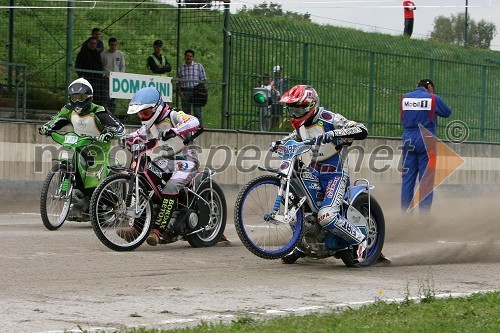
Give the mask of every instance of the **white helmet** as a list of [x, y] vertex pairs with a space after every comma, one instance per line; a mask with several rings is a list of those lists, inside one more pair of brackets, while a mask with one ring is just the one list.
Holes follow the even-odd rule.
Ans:
[[[149, 129], [155, 122], [162, 113], [164, 107], [164, 103], [160, 93], [157, 89], [150, 87], [146, 88], [143, 88], [137, 91], [132, 99], [129, 104], [127, 114], [138, 114], [142, 122], [146, 129]], [[165, 107], [168, 108], [168, 105]]]
[[68, 96], [73, 110], [80, 115], [84, 115], [90, 110], [90, 106], [92, 102], [93, 98], [93, 89], [91, 85], [87, 80], [83, 78], [79, 78], [71, 83], [68, 87]]

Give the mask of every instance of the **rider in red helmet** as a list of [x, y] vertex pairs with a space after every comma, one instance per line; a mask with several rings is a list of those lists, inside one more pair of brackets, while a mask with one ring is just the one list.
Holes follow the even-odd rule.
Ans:
[[339, 214], [348, 180], [347, 146], [351, 145], [353, 140], [364, 140], [367, 136], [367, 129], [363, 124], [352, 121], [319, 105], [319, 98], [315, 89], [307, 85], [297, 85], [282, 95], [280, 102], [285, 104], [285, 109], [289, 114], [291, 123], [295, 130], [289, 135], [283, 139], [271, 144], [272, 150], [284, 141], [291, 139], [302, 141], [316, 136], [321, 144], [315, 161], [311, 163], [310, 167], [315, 170], [321, 184], [325, 197], [317, 216], [317, 221], [321, 226], [339, 237], [330, 237], [327, 246], [333, 249], [339, 249], [351, 246], [356, 247], [357, 261], [362, 263], [366, 246], [366, 239], [363, 233], [354, 224]]

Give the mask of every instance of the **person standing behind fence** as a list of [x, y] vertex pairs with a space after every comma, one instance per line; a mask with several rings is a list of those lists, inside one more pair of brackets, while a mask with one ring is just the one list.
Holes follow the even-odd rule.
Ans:
[[184, 52], [185, 59], [185, 63], [179, 66], [177, 72], [177, 77], [179, 80], [177, 84], [177, 91], [181, 100], [183, 112], [190, 114], [194, 111], [194, 115], [198, 118], [201, 127], [202, 121], [201, 106], [194, 101], [194, 93], [195, 87], [200, 83], [204, 83], [207, 81], [205, 70], [202, 64], [194, 62], [195, 51], [189, 49]]
[[[102, 53], [104, 50], [104, 44], [102, 40], [100, 39], [101, 31], [99, 28], [93, 28], [91, 34], [91, 36], [95, 38], [97, 42], [96, 49], [99, 53]], [[88, 40], [82, 44], [82, 45], [81, 49], [86, 48], [87, 48], [87, 46]]]
[[122, 52], [117, 49], [118, 43], [117, 38], [111, 37], [108, 41], [109, 48], [105, 51], [100, 54], [101, 59], [103, 68], [103, 70], [107, 72], [103, 75], [107, 82], [104, 83], [105, 90], [104, 97], [107, 102], [105, 106], [113, 113], [115, 113], [115, 98], [110, 98], [109, 79], [109, 72], [125, 72], [126, 68], [125, 62], [125, 58]]
[[268, 106], [264, 108], [260, 108], [260, 112], [262, 112], [261, 119], [262, 119], [261, 124], [261, 130], [266, 131], [272, 130], [277, 128], [279, 120], [277, 119], [277, 115], [273, 113], [273, 104], [276, 105], [275, 100], [280, 96], [280, 92], [276, 89], [274, 81], [268, 73], [264, 73], [262, 76], [262, 83], [261, 88], [265, 88], [269, 91], [268, 98]]
[[404, 12], [404, 35], [410, 37], [411, 37], [413, 31], [414, 21], [414, 10], [416, 10], [416, 7], [413, 1], [404, 0], [403, 2]]
[[96, 49], [97, 45], [97, 39], [94, 37], [89, 37], [86, 48], [82, 48], [76, 57], [75, 68], [79, 78], [84, 78], [89, 81], [93, 88], [94, 96], [93, 94], [93, 99], [96, 104], [102, 105], [104, 104], [103, 91], [103, 84], [104, 78], [102, 74], [103, 69], [100, 54]]
[[[419, 196], [420, 202], [418, 203], [420, 211], [427, 214], [431, 208], [433, 196], [434, 176], [436, 165], [436, 149], [430, 144], [436, 140], [424, 140], [423, 133], [420, 128], [421, 126], [433, 135], [437, 137], [437, 116], [448, 118], [451, 114], [451, 110], [440, 97], [434, 93], [434, 83], [428, 79], [423, 79], [418, 82], [416, 90], [403, 95], [400, 108], [401, 112], [401, 120], [404, 130], [402, 138], [403, 144], [402, 155], [403, 153], [401, 204], [402, 211], [407, 212], [414, 197], [414, 190], [417, 174], [419, 178], [419, 191], [424, 195], [428, 193], [426, 197]], [[424, 173], [428, 173], [428, 176], [422, 181]]]
[[154, 53], [149, 56], [147, 63], [147, 67], [155, 74], [163, 74], [171, 72], [172, 68], [167, 59], [166, 56], [162, 55], [162, 50], [163, 42], [160, 40], [156, 40], [153, 44]]

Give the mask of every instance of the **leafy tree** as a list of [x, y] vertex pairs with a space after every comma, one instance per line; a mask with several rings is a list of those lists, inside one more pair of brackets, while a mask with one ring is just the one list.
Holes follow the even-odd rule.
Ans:
[[309, 13], [301, 14], [296, 12], [288, 11], [284, 11], [281, 4], [270, 2], [268, 5], [266, 1], [262, 3], [254, 6], [250, 9], [245, 5], [240, 9], [236, 12], [239, 14], [258, 17], [280, 17], [297, 21], [298, 20], [306, 21], [311, 23], [310, 15]]
[[[434, 28], [430, 36], [430, 40], [460, 45], [465, 43], [464, 37], [465, 27], [465, 13], [461, 13], [457, 15], [453, 15], [449, 18], [442, 16], [438, 16], [434, 21]], [[495, 24], [493, 23], [482, 20], [477, 22], [472, 19], [468, 20], [467, 39], [467, 45], [473, 47], [489, 49], [492, 40], [497, 33]]]

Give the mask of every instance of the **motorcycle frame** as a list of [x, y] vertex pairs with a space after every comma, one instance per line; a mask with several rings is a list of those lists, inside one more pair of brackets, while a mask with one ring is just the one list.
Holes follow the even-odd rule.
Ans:
[[[297, 148], [289, 158], [285, 160], [285, 153], [281, 153], [282, 161], [278, 169], [260, 167], [258, 169], [275, 173], [280, 179], [281, 185], [278, 192], [271, 216], [273, 219], [283, 223], [291, 223], [295, 217], [297, 210], [301, 208], [306, 200], [310, 211], [317, 216], [319, 209], [316, 203], [313, 199], [313, 195], [304, 182], [301, 174], [302, 168], [306, 164], [302, 162], [301, 155], [309, 151], [315, 145], [313, 152], [313, 161], [315, 160], [319, 146], [314, 139], [309, 139], [302, 142], [297, 142], [294, 140], [290, 140], [283, 144], [279, 149], [286, 147], [288, 142], [292, 141], [298, 143]], [[364, 178], [359, 178], [354, 181], [353, 185], [347, 187], [344, 196], [342, 207], [345, 211], [344, 215], [353, 222], [352, 216], [357, 215], [360, 219], [356, 226], [366, 228], [367, 222], [366, 218], [351, 205], [361, 193], [367, 193], [368, 197], [368, 219], [371, 220], [371, 190], [375, 186], [370, 184], [368, 180]], [[301, 198], [296, 205], [294, 205], [290, 211], [289, 207], [290, 187], [291, 185]], [[285, 194], [283, 215], [279, 215], [279, 208], [284, 195]], [[365, 184], [357, 184], [361, 182]]]
[[[135, 187], [135, 194], [136, 198], [140, 198], [140, 184], [143, 183], [148, 191], [147, 200], [141, 205], [137, 199], [135, 202], [135, 206], [132, 218], [140, 217], [146, 207], [146, 202], [152, 199], [155, 194], [161, 200], [163, 196], [159, 188], [148, 174], [148, 170], [147, 163], [152, 161], [148, 156], [148, 152], [152, 152], [157, 145], [156, 141], [154, 145], [147, 146], [153, 141], [136, 136], [131, 143], [131, 148], [132, 158], [130, 164], [130, 168], [126, 169], [126, 173], [130, 175]], [[186, 193], [187, 200], [185, 207], [189, 209], [194, 203], [195, 199], [201, 200], [210, 207], [211, 213], [213, 213], [213, 208], [206, 199], [202, 197], [196, 192], [204, 183], [209, 182], [210, 189], [213, 189], [213, 176], [216, 172], [210, 169], [199, 170], [189, 184], [185, 185], [183, 189]], [[124, 172], [123, 168], [111, 167], [116, 172]], [[210, 191], [210, 200], [213, 201], [213, 191]], [[202, 231], [202, 229], [191, 232], [190, 234], [196, 233]], [[196, 185], [198, 179], [199, 183]]]

